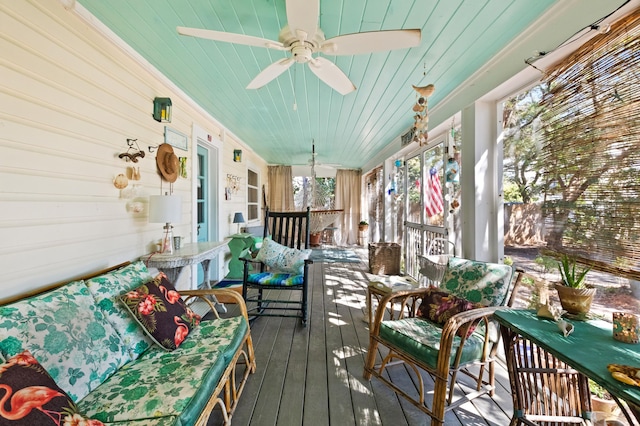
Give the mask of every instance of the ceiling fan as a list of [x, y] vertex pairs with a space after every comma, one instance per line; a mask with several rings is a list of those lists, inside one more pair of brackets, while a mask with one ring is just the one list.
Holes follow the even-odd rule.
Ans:
[[319, 14], [319, 0], [286, 0], [286, 14], [288, 22], [281, 30], [277, 41], [247, 35], [195, 28], [177, 27], [178, 34], [251, 46], [261, 47], [292, 52], [292, 56], [276, 61], [260, 72], [248, 85], [246, 89], [257, 89], [265, 85], [287, 70], [294, 62], [307, 63], [314, 74], [324, 82], [342, 95], [346, 95], [356, 89], [352, 82], [334, 63], [323, 57], [312, 55], [318, 53], [330, 55], [353, 55], [413, 47], [420, 43], [421, 29], [373, 31], [341, 35], [325, 40], [324, 34], [318, 26]]

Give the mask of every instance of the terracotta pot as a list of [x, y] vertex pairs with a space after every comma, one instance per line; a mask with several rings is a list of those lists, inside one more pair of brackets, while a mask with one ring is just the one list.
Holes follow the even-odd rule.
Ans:
[[321, 233], [312, 233], [314, 234], [310, 234], [310, 237], [309, 242], [310, 246], [319, 246], [321, 243]]
[[606, 399], [598, 397], [592, 393], [591, 398], [592, 411], [596, 412], [600, 412], [604, 414], [604, 418], [606, 418], [618, 415], [620, 410], [617, 404], [614, 400], [610, 399]]
[[556, 284], [555, 286], [563, 309], [572, 314], [587, 314], [590, 310], [596, 290], [595, 288], [584, 288], [578, 289], [565, 286], [561, 284]]
[[360, 231], [367, 231], [369, 226], [370, 225], [358, 225], [359, 232]]

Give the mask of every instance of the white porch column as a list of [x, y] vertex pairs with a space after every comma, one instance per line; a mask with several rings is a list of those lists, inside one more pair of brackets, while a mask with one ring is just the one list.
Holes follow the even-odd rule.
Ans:
[[499, 137], [499, 122], [495, 103], [478, 101], [462, 110], [461, 118], [462, 128], [462, 161], [461, 174], [462, 196], [461, 206], [462, 226], [462, 256], [466, 258], [495, 262], [502, 261], [504, 256], [503, 242], [504, 238], [503, 214], [502, 171], [502, 141]]

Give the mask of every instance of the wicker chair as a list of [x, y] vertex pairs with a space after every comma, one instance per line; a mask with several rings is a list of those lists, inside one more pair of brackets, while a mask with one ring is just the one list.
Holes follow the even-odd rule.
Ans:
[[[266, 264], [251, 258], [241, 258], [244, 264], [242, 296], [246, 302], [249, 315], [253, 318], [261, 316], [299, 317], [305, 326], [307, 321], [308, 301], [308, 286], [309, 266], [314, 262], [307, 258], [301, 265], [302, 273], [285, 272], [269, 268]], [[272, 241], [289, 248], [298, 250], [308, 249], [310, 233], [310, 211], [308, 207], [306, 211], [298, 212], [273, 212], [267, 209], [265, 215], [264, 238], [270, 237]], [[292, 291], [301, 293], [299, 298], [290, 297]], [[253, 265], [258, 267], [259, 272], [249, 273]], [[269, 298], [265, 298], [267, 289]]]
[[[495, 392], [494, 365], [500, 337], [497, 325], [492, 320], [492, 314], [502, 306], [511, 304], [522, 274], [515, 281], [512, 266], [474, 261], [452, 257], [448, 261], [442, 282], [439, 289], [482, 306], [455, 314], [441, 325], [418, 316], [419, 307], [423, 300], [429, 300], [434, 288], [422, 288], [391, 293], [380, 301], [370, 331], [370, 342], [363, 377], [368, 380], [375, 376], [432, 418], [432, 425], [444, 425], [444, 413], [482, 394]], [[385, 370], [395, 364], [393, 359], [403, 361], [416, 374], [416, 389], [403, 389], [389, 379]], [[455, 384], [459, 373], [463, 373], [473, 379], [475, 389], [453, 400]], [[431, 403], [426, 399], [422, 370], [427, 372], [434, 381], [433, 399]], [[385, 346], [389, 351], [380, 364], [375, 365], [379, 345]], [[393, 313], [389, 319], [384, 318], [389, 304], [395, 304], [396, 309], [388, 310]], [[475, 325], [475, 331], [470, 331]]]

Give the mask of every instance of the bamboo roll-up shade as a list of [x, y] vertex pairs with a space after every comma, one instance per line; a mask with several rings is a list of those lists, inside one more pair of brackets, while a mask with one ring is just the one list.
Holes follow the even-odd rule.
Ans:
[[541, 159], [544, 165], [546, 192], [543, 208], [547, 214], [548, 228], [555, 237], [548, 240], [551, 249], [571, 252], [591, 262], [595, 267], [636, 279], [640, 278], [640, 10], [613, 25], [608, 33], [598, 35], [584, 44], [570, 57], [550, 70], [546, 79], [550, 91], [541, 102], [544, 108]]

